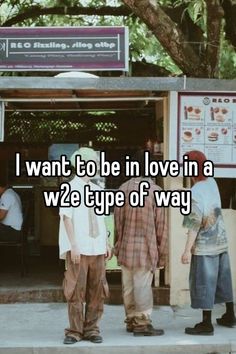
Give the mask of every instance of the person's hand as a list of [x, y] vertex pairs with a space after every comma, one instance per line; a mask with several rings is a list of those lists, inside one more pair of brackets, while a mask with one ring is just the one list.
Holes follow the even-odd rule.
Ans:
[[108, 261], [112, 258], [113, 254], [113, 250], [110, 245], [107, 245], [106, 256], [105, 254], [105, 259]]
[[72, 245], [71, 250], [71, 260], [74, 264], [78, 264], [80, 263], [80, 259], [81, 255], [80, 254], [78, 245]]
[[184, 251], [184, 252], [181, 257], [181, 260], [182, 264], [189, 264], [191, 259], [191, 252], [189, 251]]

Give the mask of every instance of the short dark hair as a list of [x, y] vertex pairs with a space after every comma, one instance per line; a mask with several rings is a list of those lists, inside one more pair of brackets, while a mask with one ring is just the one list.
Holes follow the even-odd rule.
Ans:
[[198, 181], [203, 181], [207, 179], [207, 177], [205, 177], [203, 173], [203, 169], [204, 163], [207, 159], [206, 155], [202, 152], [197, 150], [193, 150], [186, 153], [186, 154], [189, 158], [189, 160], [197, 161], [199, 168], [199, 174], [194, 178]]

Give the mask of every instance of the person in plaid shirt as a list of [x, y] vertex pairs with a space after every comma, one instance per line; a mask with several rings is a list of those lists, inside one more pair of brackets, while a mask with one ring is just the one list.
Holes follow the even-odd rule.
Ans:
[[[126, 316], [125, 322], [127, 331], [132, 332], [136, 336], [153, 336], [165, 334], [162, 329], [155, 329], [151, 324], [151, 315], [153, 306], [152, 281], [156, 267], [164, 267], [167, 250], [167, 231], [166, 208], [161, 208], [156, 206], [153, 191], [162, 189], [151, 180], [151, 178], [144, 177], [144, 150], [136, 152], [135, 160], [139, 162], [141, 173], [141, 177], [132, 178], [121, 185], [120, 190], [125, 193], [126, 201], [124, 207], [115, 207], [114, 211], [115, 231], [115, 245], [114, 250], [122, 271], [123, 298]], [[139, 184], [143, 181], [148, 181], [150, 186], [148, 196], [145, 197], [145, 203], [143, 207], [132, 207], [129, 203], [129, 196], [130, 192], [139, 190]]]

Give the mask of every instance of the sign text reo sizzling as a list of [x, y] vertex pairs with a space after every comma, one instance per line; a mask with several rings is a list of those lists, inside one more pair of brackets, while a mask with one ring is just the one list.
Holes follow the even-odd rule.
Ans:
[[127, 27], [84, 27], [62, 28], [53, 27], [51, 28], [39, 28], [0, 28], [0, 69], [3, 70], [66, 70], [128, 70], [128, 56]]

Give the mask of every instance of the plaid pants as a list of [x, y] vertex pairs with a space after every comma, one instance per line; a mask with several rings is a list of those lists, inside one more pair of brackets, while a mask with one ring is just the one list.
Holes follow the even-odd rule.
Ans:
[[133, 270], [126, 268], [128, 267], [121, 266], [122, 272], [122, 277], [123, 297], [126, 316], [126, 320], [125, 321], [128, 325], [132, 323], [132, 327], [142, 327], [147, 325], [151, 323], [151, 316], [153, 305], [152, 283], [153, 277], [153, 273], [149, 270], [142, 268], [137, 269]]
[[[87, 336], [99, 334], [98, 322], [102, 315], [103, 311], [104, 299], [108, 294], [109, 292], [105, 274], [105, 264], [104, 255], [90, 256], [81, 255], [80, 263], [76, 264], [72, 263], [70, 253], [68, 251], [66, 259], [67, 270], [65, 271], [65, 275], [63, 283], [64, 292], [68, 305], [68, 314], [70, 327], [65, 330], [65, 334], [75, 338], [78, 340], [85, 336]], [[84, 309], [84, 301], [85, 303], [85, 312]]]

